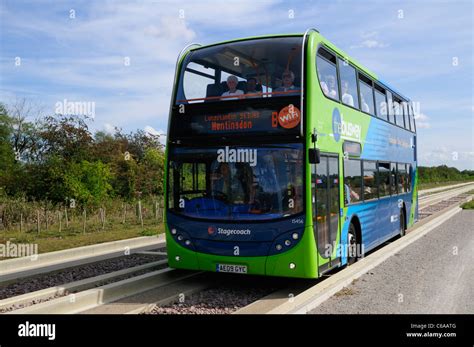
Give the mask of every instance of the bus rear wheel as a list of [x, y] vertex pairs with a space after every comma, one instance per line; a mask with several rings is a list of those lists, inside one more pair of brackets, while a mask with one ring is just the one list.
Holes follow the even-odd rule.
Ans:
[[352, 222], [349, 227], [348, 233], [347, 248], [347, 255], [348, 261], [347, 259], [347, 264], [350, 265], [356, 262], [358, 258], [357, 255], [357, 247], [358, 243], [356, 230], [355, 226]]
[[399, 218], [400, 222], [399, 233], [400, 237], [402, 237], [406, 234], [405, 223], [405, 215], [402, 209], [400, 211], [400, 216]]

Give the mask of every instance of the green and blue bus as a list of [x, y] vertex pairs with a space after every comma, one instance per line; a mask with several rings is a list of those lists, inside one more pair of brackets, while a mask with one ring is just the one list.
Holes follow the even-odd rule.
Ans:
[[418, 219], [416, 130], [412, 102], [326, 39], [314, 28], [302, 34], [276, 35], [239, 39], [203, 46], [196, 44], [189, 45], [179, 54], [170, 108], [166, 152], [165, 197], [166, 201], [165, 224], [169, 266], [173, 268], [287, 277], [316, 278], [336, 267], [348, 265], [388, 240], [404, 233]]

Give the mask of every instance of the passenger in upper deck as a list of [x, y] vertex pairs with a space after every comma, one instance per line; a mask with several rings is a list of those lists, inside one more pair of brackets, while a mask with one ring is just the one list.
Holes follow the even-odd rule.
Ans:
[[258, 91], [257, 91], [256, 87], [257, 83], [256, 79], [252, 77], [251, 77], [247, 79], [247, 90], [246, 94], [250, 94], [245, 96], [247, 97], [245, 98], [256, 98], [260, 97], [259, 93], [262, 93]]
[[291, 95], [292, 95], [299, 92], [299, 88], [295, 86], [294, 85], [295, 76], [293, 72], [289, 70], [285, 70], [282, 75], [282, 86], [276, 89], [275, 91], [278, 92], [287, 92], [296, 91], [293, 93], [287, 93]]
[[354, 101], [353, 97], [349, 92], [349, 85], [348, 81], [344, 80], [343, 80], [341, 84], [342, 88], [342, 102], [347, 105], [354, 107]]
[[328, 96], [332, 98], [337, 98], [338, 94], [337, 92], [336, 79], [334, 75], [327, 75], [326, 78], [328, 89], [328, 94], [325, 94]]
[[370, 111], [369, 106], [365, 100], [363, 93], [360, 93], [361, 99], [362, 112], [363, 111], [369, 113], [370, 113]]
[[317, 72], [318, 72], [318, 76], [320, 83], [322, 89], [324, 94], [327, 95], [329, 94], [329, 89], [326, 83], [322, 78], [321, 74], [318, 67]]
[[234, 75], [230, 75], [227, 79], [227, 85], [229, 89], [229, 91], [223, 93], [222, 95], [223, 97], [232, 96], [238, 96], [234, 98], [226, 98], [223, 100], [237, 100], [241, 97], [238, 97], [244, 94], [243, 90], [237, 89], [236, 89], [238, 82], [238, 78]]

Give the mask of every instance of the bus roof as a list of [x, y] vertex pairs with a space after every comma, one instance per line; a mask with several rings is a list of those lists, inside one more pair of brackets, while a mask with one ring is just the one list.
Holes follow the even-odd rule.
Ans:
[[279, 37], [298, 37], [298, 36], [302, 37], [304, 35], [300, 33], [290, 33], [288, 34], [271, 34], [255, 36], [247, 37], [243, 38], [233, 39], [217, 42], [211, 44], [203, 45], [190, 49], [190, 51], [197, 50], [214, 46], [229, 43], [258, 39], [270, 38]]

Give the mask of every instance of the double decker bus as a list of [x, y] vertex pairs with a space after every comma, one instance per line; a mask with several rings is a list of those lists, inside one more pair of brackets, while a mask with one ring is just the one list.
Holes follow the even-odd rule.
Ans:
[[417, 169], [416, 134], [413, 108], [409, 100], [335, 46], [313, 28], [302, 34], [276, 35], [240, 39], [203, 46], [196, 44], [187, 46], [178, 57], [170, 110], [166, 151], [165, 197], [166, 201], [165, 224], [169, 266], [174, 268], [288, 277], [315, 278], [334, 268], [350, 264], [384, 242], [405, 232], [417, 219]]

